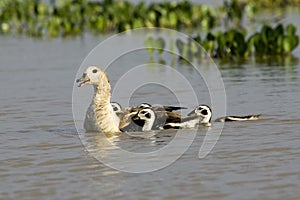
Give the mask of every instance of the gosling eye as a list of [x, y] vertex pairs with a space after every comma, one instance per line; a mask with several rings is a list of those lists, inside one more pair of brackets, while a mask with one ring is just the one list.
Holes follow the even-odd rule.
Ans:
[[95, 69], [91, 71], [94, 73], [98, 73], [96, 72], [99, 70]]
[[152, 114], [148, 113], [144, 116], [147, 117], [149, 120], [151, 117], [151, 115]]
[[146, 112], [147, 111], [142, 111], [141, 114], [145, 114]]
[[207, 110], [203, 110], [202, 109], [201, 114], [206, 115], [208, 114], [208, 111]]

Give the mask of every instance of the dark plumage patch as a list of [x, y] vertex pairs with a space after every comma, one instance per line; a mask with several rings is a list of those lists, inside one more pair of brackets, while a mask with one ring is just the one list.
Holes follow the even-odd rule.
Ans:
[[206, 115], [208, 114], [208, 111], [207, 110], [203, 110], [202, 109], [201, 114]]
[[147, 117], [149, 120], [151, 117], [151, 115], [152, 114], [148, 113], [144, 116]]
[[165, 129], [180, 129], [180, 126], [172, 126], [168, 124], [167, 124], [162, 127]]

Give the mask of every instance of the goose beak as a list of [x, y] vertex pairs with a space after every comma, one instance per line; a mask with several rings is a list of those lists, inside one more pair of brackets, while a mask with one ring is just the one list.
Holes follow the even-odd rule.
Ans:
[[80, 83], [78, 85], [78, 87], [81, 87], [85, 85], [89, 84], [90, 80], [87, 75], [88, 74], [84, 73], [81, 78], [77, 79], [76, 82], [76, 83]]

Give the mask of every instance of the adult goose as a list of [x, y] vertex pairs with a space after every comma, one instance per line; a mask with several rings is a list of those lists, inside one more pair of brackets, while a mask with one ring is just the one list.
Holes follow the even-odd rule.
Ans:
[[[95, 124], [93, 124], [96, 129], [100, 128], [102, 132], [107, 133], [116, 133], [120, 132], [119, 126], [120, 122], [120, 119], [114, 111], [110, 101], [111, 99], [111, 87], [106, 72], [100, 68], [96, 66], [88, 66], [85, 71], [80, 78], [76, 80], [78, 87], [82, 87], [88, 85], [94, 85], [94, 94], [92, 102], [87, 112], [86, 121], [89, 119]], [[94, 118], [94, 122], [91, 118], [95, 117]], [[85, 127], [87, 123], [85, 122]], [[90, 128], [86, 127], [84, 128]]]

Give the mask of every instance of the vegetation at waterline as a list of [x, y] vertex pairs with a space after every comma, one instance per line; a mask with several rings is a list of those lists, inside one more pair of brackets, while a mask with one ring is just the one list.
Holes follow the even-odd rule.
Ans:
[[156, 3], [158, 2], [146, 4], [142, 1], [136, 4], [125, 1], [103, 0], [104, 1], [82, 0], [50, 0], [49, 5], [41, 0], [0, 0], [0, 33], [5, 34], [25, 34], [35, 37], [41, 37], [46, 36], [51, 37], [79, 35], [86, 31], [90, 31], [94, 33], [120, 32], [125, 30], [142, 27], [162, 27], [175, 29], [192, 28], [201, 28], [201, 30], [209, 30], [221, 24], [222, 19], [235, 22], [239, 26], [244, 15], [248, 16], [250, 19], [254, 18], [260, 7], [283, 6], [291, 5], [300, 6], [300, 0], [277, 0], [273, 1], [265, 0], [260, 1], [248, 0], [225, 0], [222, 6], [211, 7], [206, 5], [195, 4], [188, 1], [175, 1]]
[[[241, 31], [234, 29], [223, 32], [218, 32], [215, 34], [209, 32], [203, 40], [199, 34], [192, 38], [197, 42], [192, 41], [192, 39], [187, 41], [177, 40], [176, 42], [176, 46], [180, 55], [186, 59], [201, 58], [207, 55], [207, 54], [215, 58], [219, 58], [222, 60], [241, 60], [246, 59], [252, 56], [265, 59], [273, 56], [282, 55], [280, 56], [289, 55], [299, 45], [299, 37], [296, 33], [296, 28], [294, 25], [290, 24], [285, 27], [281, 24], [280, 24], [275, 27], [264, 25], [259, 32], [257, 32], [252, 35], [247, 37], [245, 31]], [[151, 56], [156, 48], [161, 55], [166, 43], [162, 38], [155, 39], [149, 35], [145, 41], [145, 46]]]
[[[246, 30], [242, 27], [242, 19], [246, 16], [251, 20], [255, 18], [256, 13], [259, 11], [260, 7], [269, 8], [273, 6], [281, 6], [285, 7], [288, 5], [300, 6], [300, 0], [277, 0], [273, 1], [263, 0], [259, 1], [251, 0], [225, 0], [221, 6], [211, 7], [205, 5], [195, 4], [188, 1], [163, 1], [159, 3], [146, 3], [142, 1], [136, 4], [125, 1], [103, 0], [104, 1], [84, 0], [50, 0], [49, 4], [41, 0], [0, 0], [0, 34], [14, 34], [12, 35], [24, 34], [34, 37], [61, 37], [80, 35], [87, 31], [95, 33], [121, 32], [130, 29], [145, 27], [162, 27], [180, 30], [193, 30], [192, 33], [197, 33], [201, 29], [201, 33], [208, 32], [205, 38], [201, 38], [199, 33], [193, 38], [202, 45], [209, 55], [218, 58], [230, 60], [239, 60], [247, 58], [252, 55], [263, 58], [278, 55], [284, 56], [290, 54], [298, 46], [299, 38], [296, 34], [296, 27], [290, 24], [284, 28], [281, 24], [273, 28], [268, 25], [263, 26], [260, 32], [255, 33], [250, 36], [246, 34]], [[176, 46], [181, 53], [196, 57], [202, 57], [207, 54], [196, 48], [188, 41], [176, 41]], [[163, 53], [161, 46], [165, 44], [162, 39], [150, 41], [148, 37], [147, 46], [151, 45]], [[222, 24], [226, 31], [213, 32], [212, 29]], [[148, 48], [149, 52], [153, 52], [153, 48]]]
[[273, 1], [267, 0], [240, 0], [240, 3], [249, 4], [256, 4], [257, 7], [266, 8], [274, 9], [275, 8], [281, 8], [289, 6], [298, 7], [300, 6], [300, 0], [271, 0]]
[[163, 27], [176, 29], [187, 28], [200, 27], [204, 29], [209, 29], [215, 26], [218, 22], [215, 11], [207, 6], [193, 4], [187, 1], [154, 3], [147, 4], [143, 2], [136, 4], [131, 3], [127, 1], [119, 1], [107, 0], [99, 1], [77, 0], [62, 0], [55, 3], [49, 4], [44, 3], [38, 0], [0, 0], [0, 32], [5, 33], [19, 34], [24, 33], [31, 36], [40, 37], [46, 35], [50, 37], [77, 35], [81, 34], [87, 30], [97, 33], [105, 33], [113, 31], [122, 31], [134, 28], [145, 27]]

